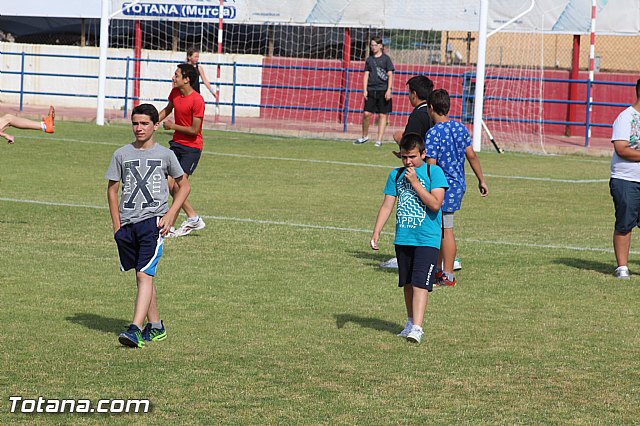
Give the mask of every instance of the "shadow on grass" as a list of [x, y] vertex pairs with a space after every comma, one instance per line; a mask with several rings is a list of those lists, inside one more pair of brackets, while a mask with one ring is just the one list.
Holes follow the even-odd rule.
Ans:
[[78, 313], [64, 319], [68, 321], [85, 327], [89, 329], [95, 330], [106, 333], [118, 334], [130, 324], [130, 321], [114, 318], [109, 318], [94, 314], [84, 313]]
[[391, 255], [382, 253], [379, 251], [369, 250], [367, 251], [351, 251], [349, 254], [356, 258], [363, 259], [366, 261], [370, 261], [369, 266], [373, 267], [381, 271], [389, 273], [397, 274], [397, 269], [391, 268], [384, 268], [380, 267], [380, 264], [395, 256], [392, 253]]
[[609, 262], [608, 263], [596, 261], [581, 259], [583, 258], [558, 258], [554, 260], [554, 263], [563, 265], [578, 269], [587, 270], [591, 270], [607, 275], [612, 275], [615, 268], [615, 261]]
[[394, 256], [391, 253], [391, 255], [378, 251], [380, 250], [367, 250], [365, 251], [361, 250], [356, 251], [349, 251], [352, 256], [360, 259], [369, 260], [373, 262], [380, 263], [389, 259]]
[[337, 328], [340, 329], [344, 327], [348, 323], [355, 323], [362, 327], [369, 328], [380, 331], [388, 332], [395, 335], [397, 333], [402, 329], [402, 324], [398, 324], [393, 322], [382, 320], [377, 318], [363, 317], [350, 314], [335, 314]]

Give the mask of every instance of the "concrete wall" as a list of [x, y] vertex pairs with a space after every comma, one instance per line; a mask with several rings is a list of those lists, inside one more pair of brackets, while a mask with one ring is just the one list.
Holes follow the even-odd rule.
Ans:
[[[20, 91], [20, 75], [6, 73], [21, 71], [21, 56], [10, 54], [25, 52], [24, 72], [48, 75], [24, 75], [24, 90], [25, 94], [23, 100], [24, 105], [49, 105], [96, 108], [97, 102], [99, 59], [99, 48], [87, 47], [0, 43], [0, 102], [17, 104], [20, 100], [19, 94], [6, 91]], [[141, 81], [140, 98], [161, 108], [165, 106], [167, 97], [171, 89], [171, 78], [177, 64], [184, 61], [185, 52], [155, 51], [143, 51], [142, 60], [160, 60], [164, 62], [141, 62], [141, 78], [159, 81]], [[123, 110], [126, 87], [125, 77], [127, 64], [126, 60], [109, 59], [107, 66], [107, 76], [105, 109]], [[235, 104], [259, 104], [261, 96], [262, 67], [237, 67], [236, 83], [256, 85], [258, 87], [237, 87]], [[221, 63], [261, 64], [264, 57], [257, 55], [222, 55]], [[237, 107], [235, 112], [237, 116], [252, 117], [260, 116], [259, 107]], [[130, 49], [109, 49], [108, 58], [125, 58], [134, 56]], [[233, 80], [233, 66], [221, 66], [221, 82], [230, 84]], [[224, 85], [220, 87], [222, 103], [232, 103], [233, 87]], [[215, 81], [217, 71], [215, 65], [204, 64], [205, 72], [210, 81]], [[215, 62], [218, 56], [214, 54], [201, 54], [201, 62]], [[201, 91], [206, 102], [214, 102], [214, 97], [205, 89]], [[231, 107], [222, 105], [220, 109], [220, 115], [231, 115]], [[207, 104], [207, 115], [215, 115], [215, 105]], [[128, 97], [133, 96], [134, 81], [129, 80]], [[134, 76], [134, 62], [129, 62], [129, 78]], [[25, 56], [29, 54], [66, 56]], [[129, 98], [128, 109], [133, 105]]]

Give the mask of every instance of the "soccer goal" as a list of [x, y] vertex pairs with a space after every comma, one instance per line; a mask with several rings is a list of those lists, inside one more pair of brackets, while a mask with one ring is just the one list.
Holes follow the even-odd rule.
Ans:
[[[518, 145], [520, 149], [530, 143], [544, 149], [544, 65], [545, 39], [542, 29], [545, 22], [528, 21], [529, 25], [525, 30], [512, 31], [511, 25], [524, 17], [532, 11], [536, 4], [535, 0], [530, 0], [528, 4], [523, 4], [521, 10], [508, 10], [514, 16], [507, 16], [502, 24], [488, 32], [487, 12], [488, 1], [483, 1], [481, 7], [477, 67], [474, 74], [467, 77], [465, 81], [466, 92], [473, 92], [474, 149], [479, 150], [483, 131], [486, 139], [491, 141], [499, 152], [494, 137], [503, 143]], [[472, 116], [467, 112], [464, 116]]]
[[[187, 48], [198, 47], [206, 76], [216, 88], [217, 96], [205, 95], [207, 114], [234, 124], [248, 122], [248, 126], [286, 130], [318, 136], [357, 134], [360, 130], [363, 102], [363, 71], [371, 37], [380, 36], [396, 68], [393, 85], [394, 105], [389, 120], [390, 127], [403, 128], [412, 109], [406, 95], [406, 80], [417, 74], [424, 74], [432, 79], [436, 88], [445, 88], [452, 97], [450, 116], [473, 127], [476, 139], [483, 133], [482, 123], [473, 120], [480, 112], [485, 125], [498, 143], [543, 145], [545, 50], [547, 41], [540, 25], [531, 20], [515, 29], [509, 25], [510, 20], [525, 15], [535, 1], [530, 0], [509, 11], [496, 32], [478, 31], [480, 7], [473, 1], [455, 1], [435, 11], [434, 6], [424, 2], [409, 1], [413, 14], [393, 2], [383, 1], [385, 14], [372, 14], [369, 8], [349, 1], [339, 11], [332, 2], [318, 0], [313, 8], [298, 17], [299, 10], [285, 8], [294, 4], [288, 0], [278, 9], [261, 10], [260, 5], [243, 2], [202, 1], [199, 7], [176, 14], [169, 3], [155, 9], [126, 2], [129, 9], [111, 13], [109, 32], [111, 48], [134, 53], [133, 66], [126, 70], [128, 99], [125, 108], [138, 101], [159, 101], [166, 98], [168, 80], [176, 64], [184, 61]], [[278, 12], [279, 19], [256, 18]], [[439, 16], [435, 19], [416, 20], [415, 16]], [[490, 140], [486, 135], [483, 142], [489, 144]]]

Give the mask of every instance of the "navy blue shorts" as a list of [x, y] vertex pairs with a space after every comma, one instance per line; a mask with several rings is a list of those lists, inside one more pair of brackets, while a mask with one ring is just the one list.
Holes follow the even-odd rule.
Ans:
[[640, 183], [621, 179], [611, 178], [609, 183], [610, 189], [610, 193], [613, 199], [615, 210], [615, 231], [622, 233], [627, 233], [640, 224]]
[[426, 289], [431, 293], [435, 279], [435, 272], [439, 251], [438, 249], [431, 247], [417, 246], [395, 245], [396, 256], [398, 261], [399, 281], [398, 287], [402, 287], [406, 285]]
[[170, 140], [169, 144], [171, 149], [176, 156], [183, 170], [183, 172], [191, 176], [195, 171], [201, 156], [201, 150], [196, 148], [186, 146]]
[[364, 107], [364, 111], [381, 114], [389, 114], [392, 110], [392, 100], [386, 100], [385, 95], [386, 91], [381, 91], [376, 90], [372, 91], [368, 91], [368, 96], [365, 102]]
[[137, 223], [124, 225], [115, 233], [114, 238], [117, 244], [120, 260], [120, 268], [123, 272], [134, 268], [138, 272], [143, 272], [150, 276], [155, 276], [158, 262], [162, 254], [163, 248], [163, 238], [160, 234], [160, 230], [157, 226], [160, 217], [153, 217]]

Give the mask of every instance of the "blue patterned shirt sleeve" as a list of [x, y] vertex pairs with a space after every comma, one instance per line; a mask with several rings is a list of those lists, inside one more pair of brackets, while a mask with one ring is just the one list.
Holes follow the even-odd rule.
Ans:
[[434, 125], [427, 133], [425, 140], [425, 152], [427, 157], [435, 159], [437, 162], [438, 158], [437, 156], [440, 149], [440, 139], [439, 134], [437, 130]]

